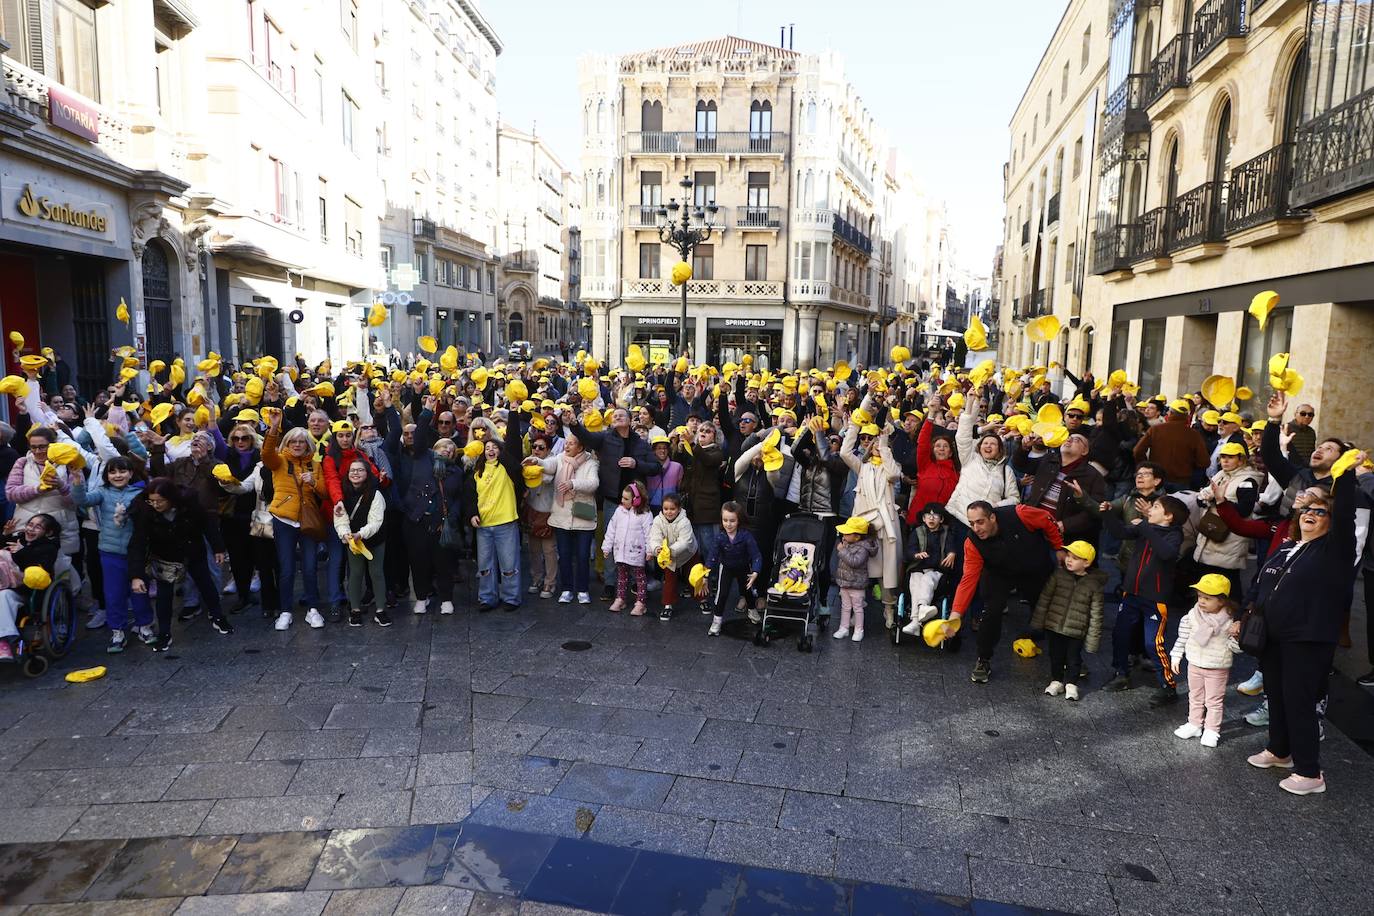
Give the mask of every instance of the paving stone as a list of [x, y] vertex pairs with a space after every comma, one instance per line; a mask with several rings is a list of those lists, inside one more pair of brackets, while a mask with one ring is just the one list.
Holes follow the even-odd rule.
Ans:
[[86, 893], [86, 900], [107, 900], [199, 895], [206, 891], [225, 862], [237, 841], [236, 837], [171, 837], [129, 840]]
[[340, 704], [334, 706], [324, 724], [324, 728], [359, 729], [405, 727], [418, 726], [421, 708], [421, 703], [388, 703], [384, 704]]
[[337, 890], [364, 887], [385, 887], [412, 886], [437, 883], [447, 863], [447, 854], [459, 832], [456, 826], [419, 825], [392, 828], [335, 830], [329, 837], [309, 884], [310, 890]]
[[324, 828], [336, 802], [337, 794], [328, 795], [230, 799], [216, 801], [198, 831], [203, 834], [230, 834], [291, 831], [312, 831]]
[[80, 711], [65, 711], [60, 715], [51, 715], [45, 711], [31, 713], [6, 730], [6, 734], [18, 738], [91, 738], [109, 735], [131, 714], [132, 707], [126, 704], [119, 707]]
[[[472, 724], [472, 735], [471, 746], [475, 752], [483, 752], [511, 754], [527, 754], [552, 726], [544, 724], [474, 720]], [[422, 751], [429, 753], [429, 749], [422, 746]]]
[[677, 714], [660, 713], [645, 710], [617, 709], [599, 730], [609, 734], [628, 735], [637, 737], [671, 739], [688, 743], [696, 739], [706, 721], [705, 717]]
[[732, 781], [748, 784], [765, 785], [838, 795], [843, 793], [847, 762], [843, 757], [821, 756], [790, 756], [745, 750]]
[[117, 734], [194, 734], [212, 732], [229, 714], [230, 706], [211, 706], [187, 705], [185, 706], [133, 711], [116, 729]]
[[572, 700], [544, 699], [534, 698], [511, 717], [510, 723], [527, 723], [550, 727], [559, 727], [598, 732], [608, 722], [615, 710], [604, 707], [578, 703]]
[[[541, 699], [573, 701], [591, 686], [591, 681], [547, 676], [536, 676], [516, 674], [504, 679], [492, 692], [513, 696]], [[474, 677], [474, 691], [476, 681]]]
[[473, 779], [473, 756], [470, 751], [436, 754], [420, 754], [415, 785], [423, 786], [464, 783], [470, 784]]
[[408, 740], [403, 744], [399, 740], [396, 744], [397, 748], [405, 747], [410, 749], [404, 752], [413, 756], [419, 753], [442, 753], [468, 751], [473, 748], [473, 730], [471, 722], [458, 725], [426, 726], [418, 730], [415, 745], [411, 748]]
[[714, 821], [697, 817], [656, 812], [607, 804], [602, 806], [587, 837], [603, 843], [698, 857], [704, 856], [714, 827]]
[[946, 850], [916, 848], [864, 839], [840, 837], [835, 877], [846, 879], [915, 888], [940, 894], [967, 897], [971, 891], [967, 855]]
[[332, 708], [325, 705], [295, 705], [291, 706], [240, 706], [235, 708], [219, 726], [219, 731], [230, 732], [241, 731], [263, 733], [269, 731], [296, 730], [316, 730], [322, 728]]
[[685, 777], [678, 777], [661, 808], [666, 813], [684, 814], [714, 820], [735, 822], [767, 827], [777, 826], [784, 796], [783, 790], [775, 788], [751, 786]]
[[91, 806], [66, 834], [65, 839], [100, 839], [126, 837], [156, 837], [194, 834], [214, 804], [211, 800], [185, 800]]
[[25, 808], [11, 816], [0, 820], [0, 843], [33, 843], [57, 840], [63, 836], [88, 808], [84, 805], [68, 806], [41, 806]]
[[490, 786], [542, 794], [550, 793], [571, 767], [571, 762], [552, 758], [530, 755], [516, 755], [484, 752], [479, 750], [473, 754], [473, 776], [474, 782]]
[[705, 779], [732, 780], [743, 752], [739, 749], [697, 744], [687, 744], [661, 739], [644, 739], [641, 747], [628, 764], [635, 768]]
[[405, 888], [370, 888], [358, 890], [337, 890], [330, 893], [329, 901], [323, 911], [322, 916], [392, 916], [404, 893]]
[[[179, 765], [137, 767], [137, 778], [126, 778], [122, 770], [103, 773], [81, 770], [29, 773], [25, 778], [35, 781], [48, 776], [50, 780], [40, 784], [48, 787], [38, 802], [45, 805], [83, 805], [157, 801], [183, 770]], [[22, 804], [21, 795], [16, 792], [5, 793], [5, 779], [0, 777], [0, 797], [11, 798], [11, 804]]]
[[406, 826], [410, 824], [410, 811], [413, 798], [408, 790], [388, 792], [368, 793], [352, 793], [340, 795], [325, 825], [331, 829], [348, 828], [372, 828]]
[[1247, 890], [1222, 886], [1169, 884], [1122, 877], [1111, 877], [1108, 882], [1121, 916], [1144, 916], [1164, 912], [1174, 916], [1240, 916], [1264, 912], [1268, 909], [1263, 903], [1279, 904], [1275, 909], [1280, 912], [1281, 904], [1271, 898], [1263, 902], [1254, 894]]
[[1031, 862], [1030, 835], [1023, 822], [1007, 817], [965, 813], [917, 806], [902, 806], [902, 822], [901, 843], [915, 847], [948, 850], [995, 859]]
[[250, 755], [251, 760], [297, 760], [317, 758], [347, 758], [360, 756], [371, 732], [360, 730], [345, 730], [328, 729], [321, 731], [286, 731], [265, 733]]
[[305, 760], [299, 767], [286, 790], [287, 795], [305, 795], [363, 793], [371, 793], [406, 789], [411, 769], [411, 760], [405, 757], [379, 757], [375, 758]]
[[509, 696], [498, 694], [478, 694], [472, 696], [472, 710], [474, 718], [507, 721], [526, 705], [530, 702], [530, 698]]
[[209, 799], [282, 795], [297, 771], [298, 763], [276, 760], [257, 760], [242, 762], [208, 763], [188, 764], [163, 797], [168, 800], [205, 798]]
[[687, 689], [677, 689], [663, 710], [664, 712], [705, 717], [709, 719], [722, 719], [753, 722], [762, 703], [761, 699], [750, 700], [737, 694], [725, 695]]
[[271, 916], [319, 916], [331, 897], [328, 892], [275, 892], [217, 896], [189, 897], [176, 912], [181, 916]]
[[541, 756], [616, 765], [628, 764], [644, 742], [640, 739], [628, 736], [616, 736], [586, 732], [563, 728], [551, 728], [532, 749], [531, 753]]
[[261, 739], [261, 731], [244, 731], [240, 732], [219, 732], [191, 735], [161, 735], [155, 738], [137, 758], [137, 766], [202, 763], [247, 760]]
[[1096, 872], [1112, 876], [1172, 882], [1172, 873], [1155, 838], [1120, 832], [1064, 825], [1023, 822], [1022, 827], [1026, 832], [1032, 859], [1036, 864], [1054, 867]]
[[1040, 907], [1048, 909], [1086, 914], [1116, 914], [1118, 910], [1106, 876], [1055, 868], [976, 857], [969, 857], [973, 896], [987, 900]]
[[[171, 916], [184, 902], [183, 897], [142, 900], [85, 902], [33, 905], [22, 911], [31, 916]], [[3, 916], [12, 916], [6, 912]]]
[[[358, 756], [365, 757], [400, 756], [416, 756], [422, 749], [422, 729], [412, 728], [387, 728], [367, 730], [364, 744]], [[470, 730], [463, 734], [463, 739], [470, 743]], [[342, 734], [351, 734], [345, 730]]]
[[846, 795], [910, 804], [959, 810], [961, 806], [960, 780], [942, 773], [897, 769], [881, 765], [867, 764], [852, 761], [848, 764], [845, 791]]
[[123, 840], [106, 840], [59, 843], [19, 843], [0, 845], [0, 902], [0, 913], [9, 908], [16, 914], [27, 903], [78, 901], [96, 877], [108, 864], [123, 845]]
[[707, 853], [709, 857], [742, 864], [826, 876], [834, 874], [837, 844], [836, 838], [819, 834], [810, 834], [738, 823], [718, 822], [708, 845]]
[[853, 727], [853, 710], [845, 707], [817, 707], [797, 702], [764, 700], [753, 721], [760, 724], [767, 724], [834, 733], [849, 734]]
[[472, 811], [472, 797], [471, 786], [467, 784], [446, 785], [418, 786], [414, 790], [409, 822], [413, 824], [446, 823], [454, 823], [464, 820]]
[[315, 684], [305, 683], [298, 686], [291, 696], [290, 703], [294, 705], [325, 705], [334, 706], [340, 704], [356, 705], [365, 704], [380, 704], [385, 698], [385, 688], [366, 689], [362, 686], [351, 683], [347, 684]]
[[326, 831], [250, 834], [240, 837], [229, 857], [209, 888], [209, 894], [257, 894], [269, 892], [304, 890], [309, 880], [328, 836]]
[[467, 822], [553, 836], [580, 837], [592, 826], [600, 806], [596, 804], [561, 798], [496, 789], [470, 815]]
[[674, 776], [593, 763], [578, 762], [574, 765], [551, 793], [561, 797], [604, 804], [614, 804], [627, 807], [657, 810], [664, 801], [674, 782]]
[[673, 694], [672, 688], [598, 683], [590, 687], [577, 698], [577, 702], [592, 705], [646, 710], [658, 712], [663, 710]]
[[393, 916], [430, 916], [430, 914], [451, 914], [451, 916], [465, 916], [469, 913], [474, 897], [473, 891], [452, 887], [413, 887], [407, 888]]
[[801, 733], [799, 729], [718, 719], [708, 719], [695, 740], [696, 744], [792, 755], [796, 753], [798, 740]]
[[778, 826], [789, 829], [825, 833], [836, 836], [868, 839], [892, 843], [902, 843], [902, 807], [893, 803], [788, 790], [785, 796]]
[[[128, 766], [146, 749], [153, 739], [149, 736], [59, 737], [46, 739], [14, 766], [14, 770], [61, 770]], [[6, 741], [12, 737], [8, 730], [5, 734]]]

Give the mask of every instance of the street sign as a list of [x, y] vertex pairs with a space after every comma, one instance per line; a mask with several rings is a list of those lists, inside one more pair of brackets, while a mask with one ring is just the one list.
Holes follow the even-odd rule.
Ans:
[[397, 305], [403, 307], [408, 305], [412, 302], [412, 298], [408, 292], [400, 292], [395, 295]]
[[413, 290], [418, 279], [418, 274], [411, 263], [400, 263], [391, 271], [391, 280], [396, 289], [407, 292]]
[[381, 300], [383, 304], [389, 308], [397, 305], [397, 294], [391, 291], [387, 291], [382, 294]]

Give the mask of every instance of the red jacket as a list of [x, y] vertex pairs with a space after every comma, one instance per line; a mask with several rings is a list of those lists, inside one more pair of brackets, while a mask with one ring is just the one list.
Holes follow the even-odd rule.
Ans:
[[[965, 541], [962, 577], [956, 591], [952, 613], [961, 616], [965, 613], [971, 603], [977, 588], [983, 566], [983, 557], [975, 543], [978, 537], [972, 533]], [[1037, 531], [1042, 533], [1056, 552], [1063, 548], [1062, 536], [1054, 516], [1045, 510], [1024, 505], [1016, 505], [1015, 510], [1020, 521], [1032, 532]]]
[[[933, 424], [924, 422], [919, 432], [916, 447], [917, 481], [906, 515], [907, 525], [915, 525], [922, 509], [931, 502], [945, 506], [958, 484], [959, 472], [952, 458], [943, 460], [936, 460], [933, 454], [932, 441]], [[951, 442], [951, 454], [954, 449]]]
[[346, 475], [347, 468], [356, 460], [361, 460], [367, 465], [370, 474], [382, 484], [386, 483], [385, 477], [367, 455], [356, 447], [342, 450], [337, 458], [332, 454], [332, 446], [324, 452], [321, 463], [325, 481], [327, 497], [324, 508], [332, 513], [334, 504], [343, 500], [342, 481]]

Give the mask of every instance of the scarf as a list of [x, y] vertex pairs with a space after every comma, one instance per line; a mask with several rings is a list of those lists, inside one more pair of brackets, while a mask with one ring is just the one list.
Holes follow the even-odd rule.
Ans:
[[554, 486], [557, 502], [560, 506], [565, 505], [572, 494], [570, 489], [566, 497], [564, 493], [563, 483], [571, 486], [576, 475], [580, 468], [590, 457], [591, 453], [585, 450], [576, 456], [569, 456], [566, 451], [562, 453], [555, 473]]

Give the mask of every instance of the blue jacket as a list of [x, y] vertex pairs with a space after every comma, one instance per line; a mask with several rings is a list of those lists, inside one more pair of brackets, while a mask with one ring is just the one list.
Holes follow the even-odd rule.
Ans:
[[102, 552], [121, 555], [127, 554], [133, 527], [129, 512], [131, 503], [143, 492], [144, 484], [135, 480], [124, 488], [119, 489], [101, 484], [88, 490], [84, 477], [82, 482], [72, 487], [71, 498], [78, 508], [95, 508], [99, 524], [98, 549]]
[[709, 542], [706, 560], [707, 567], [713, 570], [722, 567], [732, 570], [746, 570], [753, 573], [761, 573], [763, 568], [763, 558], [756, 540], [750, 531], [742, 529], [738, 529], [733, 540], [721, 529], [716, 537]]

